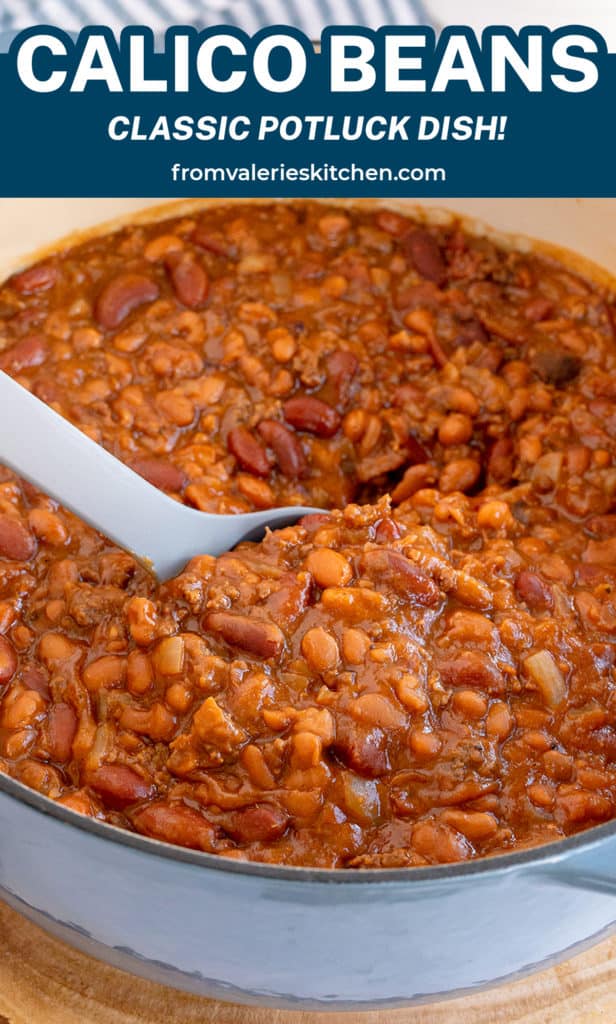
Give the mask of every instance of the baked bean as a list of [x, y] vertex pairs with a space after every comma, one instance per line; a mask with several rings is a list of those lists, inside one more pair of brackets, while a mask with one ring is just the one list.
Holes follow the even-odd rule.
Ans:
[[134, 770], [126, 765], [116, 764], [108, 764], [87, 773], [86, 780], [87, 785], [106, 801], [109, 806], [120, 810], [136, 802], [151, 799], [155, 791], [154, 786], [148, 783]]
[[441, 677], [446, 685], [457, 687], [472, 687], [490, 693], [500, 694], [504, 689], [504, 680], [502, 674], [498, 669], [489, 656], [479, 651], [463, 650], [455, 658], [440, 661], [439, 670]]
[[131, 819], [138, 832], [162, 841], [211, 853], [216, 846], [216, 828], [200, 812], [179, 801], [157, 801], [149, 804], [132, 813]]
[[328, 631], [321, 627], [316, 627], [307, 631], [302, 640], [301, 645], [302, 652], [307, 662], [314, 671], [321, 673], [333, 670], [336, 666], [339, 656], [338, 646], [334, 637]]
[[461, 458], [452, 461], [445, 466], [439, 478], [439, 485], [442, 492], [446, 494], [456, 491], [468, 492], [477, 483], [481, 470], [480, 464], [472, 458]]
[[0, 512], [0, 557], [22, 561], [26, 561], [32, 558], [36, 551], [36, 543], [32, 534], [21, 521]]
[[255, 437], [244, 427], [234, 427], [228, 435], [228, 444], [229, 450], [236, 458], [241, 466], [258, 476], [268, 476], [271, 467], [265, 449]]
[[333, 587], [340, 587], [350, 582], [353, 577], [353, 571], [347, 559], [340, 553], [327, 548], [317, 548], [311, 551], [306, 562], [306, 567], [313, 577], [318, 586], [322, 588]]
[[18, 658], [13, 646], [6, 637], [0, 635], [0, 685], [4, 685], [12, 679], [16, 671], [18, 662]]
[[121, 686], [126, 676], [127, 663], [125, 658], [115, 655], [105, 655], [89, 663], [83, 670], [82, 674], [83, 682], [89, 690], [94, 691]]
[[553, 597], [551, 589], [537, 574], [526, 571], [522, 571], [515, 577], [515, 589], [520, 598], [533, 610], [543, 610], [553, 608]]
[[464, 444], [468, 442], [472, 436], [473, 430], [473, 425], [471, 419], [467, 415], [460, 413], [451, 413], [440, 424], [438, 433], [439, 439], [442, 444], [447, 446]]
[[238, 843], [270, 843], [280, 838], [285, 832], [289, 823], [289, 817], [282, 809], [275, 805], [266, 803], [260, 803], [228, 814], [222, 821], [222, 825], [226, 833]]
[[296, 436], [282, 424], [272, 420], [262, 420], [258, 426], [259, 433], [265, 442], [273, 451], [277, 462], [284, 476], [295, 479], [303, 477], [307, 471], [307, 461], [300, 443]]
[[9, 348], [0, 353], [0, 369], [10, 373], [18, 373], [25, 369], [40, 366], [44, 361], [48, 353], [48, 339], [43, 333], [26, 335]]
[[286, 401], [283, 406], [283, 414], [288, 423], [297, 429], [309, 432], [322, 437], [332, 437], [337, 431], [340, 425], [340, 418], [335, 409], [319, 399], [308, 396], [297, 396]]
[[131, 273], [123, 273], [115, 277], [106, 284], [98, 296], [94, 309], [94, 314], [98, 323], [105, 329], [112, 329], [118, 327], [129, 314], [145, 303], [152, 302], [159, 297], [159, 287], [152, 279], [139, 274]]
[[419, 273], [425, 278], [434, 282], [438, 285], [443, 284], [446, 278], [447, 272], [446, 264], [439, 246], [431, 233], [420, 228], [409, 233], [404, 240], [410, 257]]
[[399, 551], [383, 549], [377, 549], [364, 552], [360, 559], [360, 565], [363, 572], [378, 579], [387, 581], [396, 591], [409, 597], [418, 604], [430, 607], [438, 603], [441, 596], [439, 588], [430, 576]]
[[218, 635], [232, 647], [238, 647], [264, 658], [273, 658], [279, 656], [284, 646], [284, 636], [281, 630], [273, 623], [241, 615], [224, 612], [212, 612], [207, 615], [204, 621], [204, 628]]
[[63, 764], [68, 761], [71, 755], [73, 741], [77, 730], [77, 717], [71, 705], [61, 702], [56, 704], [51, 708], [47, 717], [45, 747], [47, 753], [51, 760], [59, 764]]
[[68, 539], [68, 532], [62, 521], [58, 515], [45, 509], [32, 509], [28, 516], [28, 523], [35, 536], [54, 547], [61, 547], [65, 545]]
[[12, 276], [9, 280], [9, 285], [19, 293], [24, 295], [28, 295], [51, 289], [56, 284], [58, 277], [58, 269], [49, 263], [39, 263], [23, 271]]
[[139, 458], [130, 461], [131, 468], [155, 486], [162, 490], [177, 491], [182, 491], [187, 481], [185, 475], [182, 470], [168, 463], [154, 459]]
[[446, 863], [460, 861], [467, 859], [473, 855], [473, 848], [467, 838], [457, 830], [443, 823], [431, 821], [419, 822], [413, 829], [412, 838], [413, 848], [430, 863]]
[[146, 598], [134, 596], [127, 603], [126, 608], [127, 622], [132, 637], [139, 646], [146, 646], [156, 637], [157, 619], [156, 608], [152, 601]]
[[209, 279], [205, 268], [193, 257], [173, 254], [168, 261], [169, 271], [174, 290], [177, 297], [182, 304], [192, 309], [197, 308], [203, 304], [207, 298], [209, 290]]

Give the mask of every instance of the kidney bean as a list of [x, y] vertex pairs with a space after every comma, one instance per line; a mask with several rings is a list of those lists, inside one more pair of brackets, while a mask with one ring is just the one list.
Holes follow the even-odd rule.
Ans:
[[391, 549], [376, 549], [363, 552], [359, 559], [360, 570], [379, 582], [386, 582], [393, 586], [397, 592], [411, 598], [415, 603], [428, 607], [436, 605], [442, 598], [441, 590], [430, 576], [402, 553]]
[[243, 425], [234, 428], [228, 433], [227, 444], [229, 450], [244, 468], [258, 476], [267, 476], [270, 472], [271, 468], [266, 451], [262, 444]]
[[160, 460], [139, 457], [129, 460], [130, 467], [154, 486], [162, 490], [178, 492], [183, 490], [187, 482], [186, 474], [182, 470], [171, 463]]
[[537, 375], [545, 382], [552, 385], [560, 386], [570, 382], [579, 374], [582, 364], [581, 359], [569, 352], [564, 351], [555, 344], [546, 342], [536, 346], [530, 357], [530, 365]]
[[314, 588], [313, 579], [309, 571], [297, 573], [290, 572], [284, 574], [280, 579], [276, 588], [268, 597], [264, 605], [272, 619], [289, 623], [295, 620], [314, 600]]
[[209, 290], [209, 279], [205, 268], [195, 259], [189, 255], [182, 255], [172, 254], [167, 261], [168, 270], [175, 293], [180, 301], [190, 308], [197, 308], [203, 304], [207, 298]]
[[280, 838], [286, 831], [290, 820], [288, 814], [276, 805], [269, 803], [259, 803], [231, 812], [221, 818], [221, 823], [224, 830], [237, 843], [270, 843]]
[[104, 286], [95, 303], [94, 314], [97, 321], [103, 328], [113, 329], [119, 326], [131, 312], [146, 302], [151, 302], [158, 298], [159, 288], [156, 282], [150, 278], [136, 273], [121, 273], [112, 279]]
[[0, 635], [0, 686], [10, 682], [14, 675], [17, 668], [17, 655], [14, 648], [8, 639], [4, 636]]
[[5, 514], [0, 514], [0, 557], [21, 561], [26, 561], [32, 558], [36, 551], [36, 540], [30, 531], [26, 529], [22, 522]]
[[440, 286], [445, 282], [447, 275], [447, 268], [445, 260], [439, 245], [433, 235], [425, 229], [419, 228], [410, 232], [404, 240], [405, 247], [417, 270], [422, 276]]
[[259, 433], [265, 442], [273, 451], [277, 462], [283, 475], [291, 479], [297, 479], [303, 477], [307, 471], [307, 461], [298, 438], [287, 428], [282, 424], [273, 420], [262, 420], [258, 426]]
[[47, 356], [48, 348], [48, 340], [45, 334], [38, 333], [25, 336], [9, 348], [0, 354], [0, 369], [12, 373], [17, 373], [27, 368], [41, 365]]
[[131, 819], [137, 831], [155, 839], [193, 849], [211, 851], [215, 848], [216, 828], [200, 812], [178, 801], [159, 801], [148, 805], [132, 813]]
[[515, 579], [515, 589], [518, 596], [533, 610], [540, 610], [551, 609], [553, 606], [553, 595], [551, 589], [537, 574], [526, 571], [519, 572]]
[[155, 788], [153, 784], [144, 780], [138, 773], [128, 766], [120, 764], [110, 764], [101, 766], [86, 773], [85, 780], [86, 784], [104, 799], [108, 806], [120, 810], [136, 802], [149, 799], [155, 794]]
[[229, 612], [220, 611], [207, 614], [204, 620], [204, 628], [220, 637], [231, 646], [240, 648], [259, 657], [266, 659], [277, 657], [281, 654], [284, 646], [284, 635], [277, 625], [271, 622]]
[[364, 725], [344, 716], [338, 716], [336, 737], [332, 746], [334, 752], [344, 766], [351, 769], [363, 777], [374, 778], [382, 776], [390, 769], [390, 764], [384, 731], [377, 727], [369, 728]]
[[283, 406], [283, 413], [286, 420], [292, 427], [323, 437], [332, 437], [339, 428], [341, 420], [336, 410], [326, 403], [316, 398], [309, 396], [297, 396], [286, 401]]
[[197, 226], [192, 235], [192, 241], [199, 247], [216, 255], [231, 258], [231, 247], [229, 243], [222, 234], [211, 232], [201, 226]]
[[48, 290], [54, 286], [58, 279], [58, 269], [49, 263], [40, 263], [12, 276], [9, 280], [9, 284], [18, 292], [25, 295]]
[[503, 693], [505, 688], [502, 674], [488, 655], [479, 651], [465, 650], [458, 653], [455, 657], [445, 658], [439, 662], [438, 668], [441, 678], [446, 685], [455, 687], [459, 686], [484, 690], [489, 693], [499, 694]]
[[63, 702], [52, 705], [47, 717], [46, 728], [46, 751], [51, 760], [57, 763], [62, 764], [68, 761], [71, 754], [73, 741], [77, 731], [77, 716], [72, 706]]
[[340, 349], [330, 354], [325, 362], [327, 380], [334, 388], [337, 403], [345, 404], [348, 399], [353, 379], [359, 368], [359, 361], [356, 355], [350, 351]]
[[536, 296], [527, 303], [524, 308], [524, 314], [527, 319], [533, 323], [539, 322], [549, 318], [552, 313], [554, 306], [553, 302], [545, 297], [541, 296]]

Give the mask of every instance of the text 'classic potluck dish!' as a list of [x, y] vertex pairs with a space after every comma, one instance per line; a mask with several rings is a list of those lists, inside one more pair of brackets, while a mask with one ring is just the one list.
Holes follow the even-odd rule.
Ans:
[[421, 866], [517, 850], [577, 832], [616, 815], [616, 533], [616, 345], [612, 296], [554, 260], [468, 235], [457, 222], [428, 227], [392, 211], [300, 204], [222, 206], [153, 224], [130, 226], [69, 248], [15, 275], [0, 288], [0, 367], [158, 487], [198, 509], [228, 513], [308, 502], [324, 511], [218, 558], [198, 556], [172, 581], [160, 586], [134, 559], [6, 470], [0, 476], [0, 768], [27, 786], [93, 818], [189, 848], [266, 863], [351, 868]]

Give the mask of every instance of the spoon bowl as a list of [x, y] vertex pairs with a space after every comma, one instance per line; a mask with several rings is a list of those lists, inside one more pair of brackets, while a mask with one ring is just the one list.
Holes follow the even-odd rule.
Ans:
[[267, 529], [291, 525], [304, 515], [323, 511], [314, 507], [290, 506], [247, 513], [221, 514], [202, 512], [178, 502], [155, 487], [4, 373], [0, 371], [0, 462], [53, 498], [140, 561], [162, 582], [178, 574], [193, 556], [201, 554], [219, 555], [232, 549], [243, 540], [258, 540]]

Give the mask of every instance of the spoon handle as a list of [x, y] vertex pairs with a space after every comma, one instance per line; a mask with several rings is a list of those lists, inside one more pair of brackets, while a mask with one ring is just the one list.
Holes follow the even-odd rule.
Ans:
[[318, 510], [307, 507], [278, 508], [235, 515], [220, 515], [194, 510], [174, 500], [149, 483], [0, 370], [0, 463], [6, 465], [124, 549], [130, 552], [162, 581], [176, 575], [195, 554], [218, 555], [233, 548], [241, 539], [257, 539], [267, 526], [280, 527], [294, 522], [301, 516]]
[[4, 373], [0, 371], [0, 461], [62, 504], [103, 534], [146, 564], [151, 563], [150, 552], [166, 547], [172, 550], [177, 540], [177, 531], [182, 529], [182, 512], [189, 511], [150, 484]]

